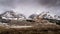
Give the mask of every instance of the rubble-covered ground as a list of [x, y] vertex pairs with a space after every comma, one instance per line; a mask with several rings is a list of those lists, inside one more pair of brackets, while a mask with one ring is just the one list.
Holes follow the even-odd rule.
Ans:
[[[22, 21], [15, 21], [17, 22], [13, 21], [10, 23], [0, 23], [0, 34], [60, 34], [60, 25], [58, 25], [55, 23], [40, 23], [34, 22]], [[12, 22], [13, 22], [13, 23], [12, 24]]]

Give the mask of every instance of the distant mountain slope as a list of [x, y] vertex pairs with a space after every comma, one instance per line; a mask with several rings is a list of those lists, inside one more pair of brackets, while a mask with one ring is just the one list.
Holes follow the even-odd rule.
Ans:
[[25, 15], [21, 14], [17, 14], [13, 11], [7, 11], [1, 14], [0, 15], [0, 16], [8, 18], [26, 18]]
[[35, 16], [36, 18], [37, 14], [33, 14], [29, 16], [29, 18], [34, 19]]
[[43, 12], [41, 13], [37, 16], [45, 18], [52, 19], [60, 20], [59, 16], [52, 14], [49, 12]]

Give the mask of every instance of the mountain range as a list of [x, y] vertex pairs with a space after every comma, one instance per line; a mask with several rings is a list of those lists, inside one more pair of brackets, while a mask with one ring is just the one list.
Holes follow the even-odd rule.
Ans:
[[18, 14], [13, 11], [5, 11], [4, 13], [0, 14], [1, 17], [4, 18], [26, 18], [25, 15], [21, 14]]

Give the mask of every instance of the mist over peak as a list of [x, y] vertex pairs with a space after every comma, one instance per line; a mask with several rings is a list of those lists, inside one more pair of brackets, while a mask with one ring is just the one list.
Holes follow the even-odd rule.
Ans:
[[0, 12], [5, 12], [7, 10], [12, 10], [16, 12], [17, 13], [21, 13], [25, 15], [27, 16], [25, 17], [27, 17], [32, 14], [36, 13], [40, 13], [44, 11], [44, 12], [48, 11], [52, 14], [55, 15], [53, 14], [60, 15], [59, 13], [60, 11], [60, 0], [0, 0], [0, 5], [1, 9], [0, 7]]

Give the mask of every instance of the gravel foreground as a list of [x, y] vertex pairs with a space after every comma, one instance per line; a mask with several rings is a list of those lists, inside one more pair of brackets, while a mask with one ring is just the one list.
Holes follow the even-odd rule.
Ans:
[[[60, 26], [52, 23], [45, 23], [43, 24], [39, 23], [41, 24], [37, 24], [30, 26], [18, 26], [10, 25], [12, 26], [5, 24], [1, 24], [0, 27], [0, 34], [60, 34]], [[3, 25], [3, 26], [2, 27], [2, 25]]]

